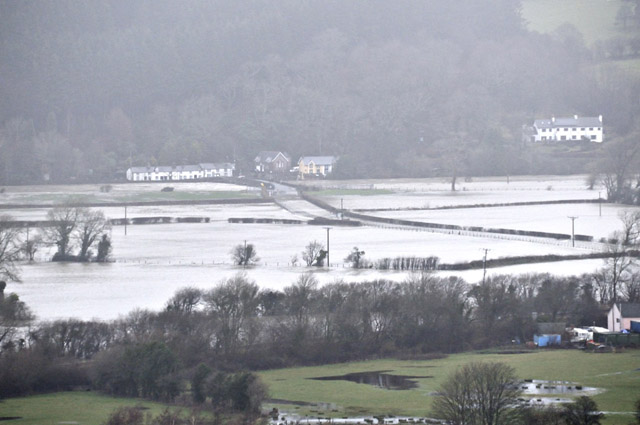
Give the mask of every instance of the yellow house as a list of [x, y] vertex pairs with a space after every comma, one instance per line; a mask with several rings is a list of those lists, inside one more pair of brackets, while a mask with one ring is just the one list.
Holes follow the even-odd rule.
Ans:
[[324, 177], [332, 173], [336, 161], [336, 157], [330, 156], [306, 156], [300, 158], [298, 162], [299, 176], [302, 180], [307, 176]]

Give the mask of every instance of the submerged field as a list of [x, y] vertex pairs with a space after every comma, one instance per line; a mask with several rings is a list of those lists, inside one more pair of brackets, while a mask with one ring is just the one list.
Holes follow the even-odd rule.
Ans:
[[[609, 412], [609, 418], [605, 423], [618, 424], [630, 422], [631, 416], [620, 412], [632, 412], [636, 401], [640, 394], [640, 351], [629, 350], [622, 353], [598, 354], [583, 352], [576, 350], [541, 350], [522, 354], [497, 354], [469, 353], [452, 355], [446, 358], [431, 360], [381, 360], [322, 366], [265, 371], [260, 373], [270, 389], [270, 398], [298, 403], [275, 403], [283, 411], [314, 416], [336, 417], [365, 415], [389, 415], [428, 416], [435, 392], [446, 377], [460, 365], [474, 361], [504, 362], [514, 367], [519, 378], [552, 381], [562, 381], [598, 389], [597, 394], [590, 393], [603, 411]], [[420, 386], [407, 390], [386, 390], [378, 387], [341, 380], [329, 381], [317, 381], [309, 378], [340, 375], [367, 371], [387, 371], [392, 374], [411, 376], [430, 376], [414, 379]], [[549, 398], [570, 398], [583, 394], [578, 391], [571, 394], [554, 395]], [[534, 398], [546, 398], [544, 394]]]
[[[22, 264], [22, 283], [10, 283], [7, 290], [16, 293], [29, 305], [40, 320], [52, 320], [65, 317], [112, 319], [138, 308], [159, 310], [178, 289], [189, 286], [207, 289], [240, 272], [245, 273], [261, 287], [281, 290], [295, 281], [301, 273], [313, 272], [321, 284], [339, 281], [354, 282], [383, 278], [401, 282], [409, 277], [411, 273], [368, 269], [352, 270], [344, 259], [355, 246], [364, 251], [368, 261], [403, 256], [438, 256], [443, 264], [481, 260], [486, 248], [490, 259], [517, 256], [564, 255], [589, 254], [604, 249], [599, 243], [578, 243], [572, 248], [570, 241], [475, 232], [434, 230], [376, 224], [368, 224], [358, 227], [332, 226], [330, 233], [330, 268], [306, 267], [302, 259], [303, 248], [314, 239], [326, 245], [327, 233], [325, 227], [303, 224], [239, 224], [227, 222], [231, 218], [251, 218], [305, 221], [318, 216], [336, 219], [331, 213], [298, 198], [290, 190], [283, 194], [276, 193], [277, 203], [204, 205], [128, 206], [127, 217], [204, 217], [210, 222], [133, 225], [112, 228], [114, 262], [106, 264], [65, 264], [48, 262], [54, 247], [41, 246], [34, 264]], [[540, 178], [482, 179], [461, 183], [459, 192], [450, 193], [446, 179], [335, 181], [304, 182], [323, 190], [310, 192], [333, 205], [377, 216], [449, 224], [554, 232], [570, 235], [569, 215], [577, 216], [575, 233], [593, 236], [595, 241], [620, 227], [618, 213], [631, 208], [605, 203], [599, 216], [599, 205], [591, 203], [458, 208], [479, 203], [485, 204], [586, 199], [597, 199], [600, 188], [587, 190], [584, 176], [559, 177], [552, 176]], [[577, 260], [552, 263], [529, 264], [488, 269], [488, 274], [547, 272], [564, 276], [594, 271], [603, 265], [602, 260]], [[245, 242], [254, 244], [260, 258], [255, 266], [244, 269], [232, 265], [230, 249]], [[175, 190], [202, 193], [223, 193], [243, 190], [241, 186], [206, 183], [183, 183]], [[13, 208], [2, 211], [22, 220], [42, 220], [46, 218], [47, 208]], [[112, 191], [130, 196], [160, 189], [156, 184], [115, 185]], [[473, 284], [482, 278], [482, 269], [460, 272], [437, 272], [443, 276], [458, 275]], [[125, 213], [123, 206], [101, 207], [107, 218], [122, 219]], [[23, 187], [23, 194], [46, 194], [49, 187]], [[99, 187], [69, 186], [70, 193], [97, 192]], [[62, 200], [65, 187], [53, 187], [49, 191]], [[445, 210], [413, 209], [427, 205], [453, 207]], [[7, 188], [14, 198], [21, 198], [20, 188]], [[31, 238], [37, 229], [31, 229]]]

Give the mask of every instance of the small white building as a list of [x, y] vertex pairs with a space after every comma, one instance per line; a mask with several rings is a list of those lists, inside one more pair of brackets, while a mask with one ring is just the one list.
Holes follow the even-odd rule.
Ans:
[[612, 332], [619, 332], [625, 329], [630, 329], [632, 320], [640, 322], [640, 303], [615, 303], [608, 312], [608, 329]]
[[588, 141], [596, 143], [602, 143], [604, 136], [603, 119], [602, 115], [595, 117], [581, 117], [574, 115], [573, 117], [565, 118], [556, 118], [535, 120], [533, 126], [525, 129], [525, 136], [529, 141], [536, 142]]
[[129, 181], [169, 181], [190, 180], [203, 179], [217, 177], [232, 177], [235, 170], [235, 163], [202, 163], [195, 165], [188, 165], [172, 167], [170, 166], [144, 167], [131, 167], [126, 172], [126, 179]]

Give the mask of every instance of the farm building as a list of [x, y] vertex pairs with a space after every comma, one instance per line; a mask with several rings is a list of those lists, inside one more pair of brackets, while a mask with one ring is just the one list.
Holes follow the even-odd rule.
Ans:
[[129, 181], [170, 181], [203, 179], [217, 177], [232, 177], [235, 169], [235, 164], [231, 163], [203, 163], [195, 165], [189, 165], [170, 167], [172, 166], [142, 167], [131, 167], [126, 172], [126, 179]]
[[602, 115], [595, 117], [581, 117], [574, 115], [573, 117], [544, 119], [535, 120], [532, 126], [525, 126], [523, 130], [523, 138], [528, 141], [537, 142], [587, 141], [598, 143], [603, 142], [604, 131]]
[[627, 330], [631, 328], [631, 321], [640, 322], [640, 303], [615, 303], [608, 312], [608, 329], [612, 332], [619, 332], [626, 329]]

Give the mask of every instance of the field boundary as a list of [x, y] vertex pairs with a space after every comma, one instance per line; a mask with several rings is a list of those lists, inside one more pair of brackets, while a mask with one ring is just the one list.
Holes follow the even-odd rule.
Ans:
[[[205, 205], [228, 204], [262, 204], [274, 202], [272, 198], [227, 198], [223, 199], [197, 200], [178, 200], [156, 201], [113, 202], [83, 202], [73, 203], [74, 206], [92, 208], [120, 207], [139, 206], [169, 206], [192, 205]], [[0, 209], [48, 209], [56, 207], [56, 204], [47, 203], [49, 204], [0, 204]]]
[[418, 207], [396, 208], [384, 208], [362, 209], [355, 209], [352, 211], [363, 212], [368, 212], [417, 211], [449, 210], [454, 209], [494, 208], [503, 207], [525, 206], [542, 205], [569, 204], [598, 203], [602, 200], [594, 199], [580, 199], [578, 200], [563, 200], [541, 201], [516, 202], [510, 203], [479, 204], [459, 205], [452, 205], [436, 207]]
[[[485, 228], [477, 226], [463, 226], [448, 224], [432, 223], [373, 216], [347, 211], [343, 211], [304, 192], [300, 192], [300, 196], [305, 200], [321, 208], [336, 214], [341, 214], [355, 219], [388, 224], [414, 227], [418, 228], [437, 229], [450, 232], [459, 231], [520, 236], [552, 239], [559, 240], [571, 240], [571, 235], [560, 233], [543, 232], [497, 228]], [[593, 236], [576, 234], [573, 240], [584, 242], [593, 242]]]

